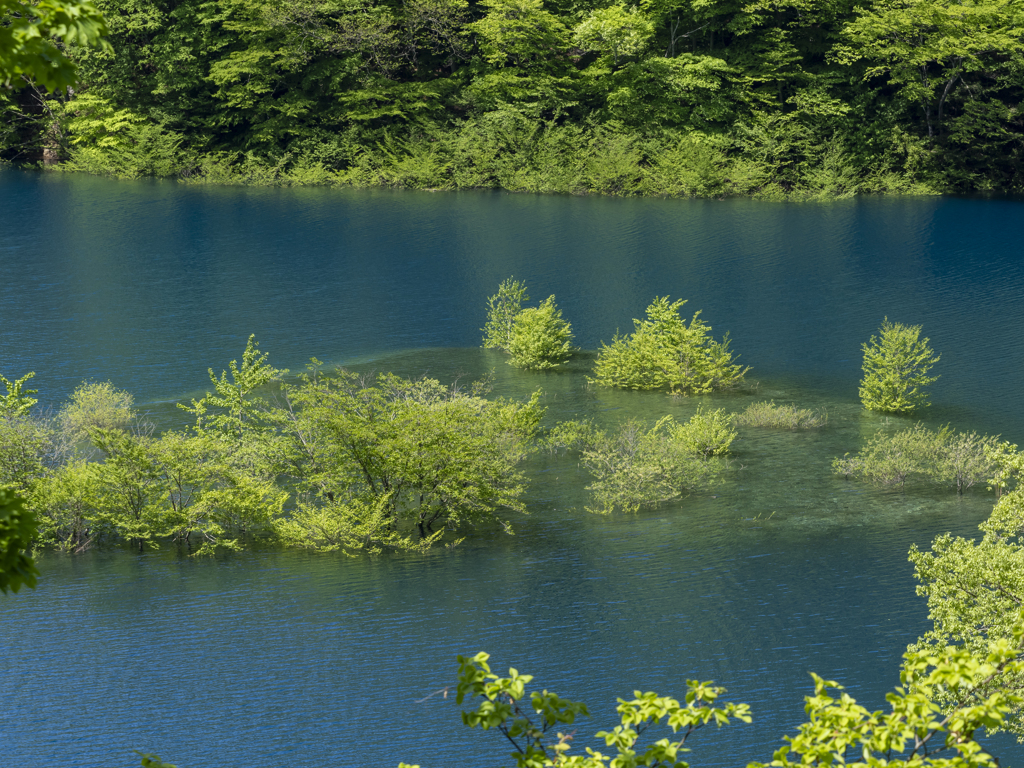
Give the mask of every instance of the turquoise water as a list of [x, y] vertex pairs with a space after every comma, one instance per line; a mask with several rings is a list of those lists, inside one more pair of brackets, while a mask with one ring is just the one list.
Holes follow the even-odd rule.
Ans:
[[[758, 387], [706, 401], [733, 411], [767, 397], [829, 410], [829, 427], [813, 433], [742, 432], [723, 486], [637, 516], [596, 517], [583, 512], [585, 479], [571, 457], [539, 455], [531, 461], [530, 515], [515, 520], [516, 537], [481, 529], [454, 551], [366, 560], [265, 550], [200, 562], [167, 550], [142, 556], [119, 551], [43, 557], [40, 588], [0, 601], [0, 695], [18, 707], [0, 726], [0, 763], [14, 765], [128, 766], [135, 747], [183, 766], [478, 765], [508, 764], [499, 737], [462, 728], [452, 699], [419, 700], [453, 681], [455, 654], [487, 649], [499, 670], [511, 665], [536, 676], [536, 684], [591, 703], [595, 718], [581, 726], [577, 739], [611, 724], [615, 697], [639, 688], [678, 694], [688, 678], [715, 679], [753, 707], [755, 723], [697, 735], [692, 764], [722, 766], [765, 758], [800, 721], [811, 670], [843, 682], [868, 706], [882, 707], [906, 645], [928, 626], [905, 553], [947, 529], [970, 536], [992, 506], [988, 493], [874, 489], [829, 476], [828, 463], [886, 423], [856, 406], [861, 345], [884, 318], [922, 325], [941, 357], [929, 420], [1024, 440], [1018, 388], [1023, 363], [1019, 202], [924, 198], [803, 205], [364, 191], [213, 189], [0, 171], [0, 372], [9, 377], [35, 369], [43, 403], [56, 404], [83, 378], [112, 379], [164, 425], [177, 419], [172, 403], [205, 390], [208, 368], [224, 369], [254, 332], [275, 365], [299, 370], [310, 356], [355, 367], [450, 378], [495, 370], [497, 394], [519, 396], [542, 386], [551, 419], [583, 414], [609, 424], [630, 416], [687, 418], [698, 401], [588, 388], [586, 354], [567, 373], [531, 374], [510, 370], [495, 353], [477, 349], [487, 296], [510, 274], [527, 281], [536, 301], [554, 292], [582, 347], [592, 350], [639, 314], [655, 294], [686, 298], [720, 334], [727, 329]], [[1021, 757], [1020, 747], [1000, 741], [1004, 766]]]

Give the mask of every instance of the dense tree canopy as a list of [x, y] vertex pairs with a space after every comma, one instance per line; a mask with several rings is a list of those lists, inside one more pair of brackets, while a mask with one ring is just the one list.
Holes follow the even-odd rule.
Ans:
[[[56, 35], [62, 52], [79, 67], [80, 87], [71, 94], [40, 75], [35, 82], [47, 90], [34, 101], [22, 93], [30, 85], [14, 81], [4, 95], [0, 152], [11, 158], [31, 157], [45, 147], [77, 168], [120, 175], [175, 174], [194, 180], [260, 183], [344, 183], [439, 187], [490, 187], [544, 191], [718, 195], [727, 193], [841, 195], [864, 191], [1020, 189], [1023, 124], [1020, 114], [1024, 17], [1021, 0], [809, 0], [704, 3], [691, 0], [649, 0], [634, 5], [591, 0], [240, 0], [98, 0], [113, 48], [88, 48], [89, 33], [36, 25], [40, 34]], [[25, 6], [5, 4], [3, 35], [22, 28]]]

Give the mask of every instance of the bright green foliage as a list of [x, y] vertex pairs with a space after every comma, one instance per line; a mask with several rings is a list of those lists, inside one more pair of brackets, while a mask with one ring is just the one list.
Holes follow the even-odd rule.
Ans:
[[92, 470], [92, 463], [80, 458], [74, 458], [38, 477], [32, 488], [32, 506], [37, 511], [39, 527], [38, 543], [65, 552], [80, 553], [105, 540], [115, 540], [117, 532], [110, 515], [106, 514], [103, 505], [104, 494], [98, 483], [98, 478]]
[[340, 551], [350, 555], [359, 552], [375, 554], [388, 550], [423, 552], [442, 537], [443, 530], [417, 540], [395, 529], [394, 512], [390, 497], [385, 495], [373, 500], [355, 499], [341, 500], [329, 498], [318, 502], [301, 502], [289, 516], [278, 523], [277, 531], [283, 541], [294, 546], [321, 552]]
[[623, 59], [635, 57], [642, 53], [654, 31], [654, 27], [649, 18], [636, 7], [626, 8], [620, 4], [616, 4], [592, 11], [586, 19], [576, 27], [573, 33], [573, 40], [576, 45], [585, 50], [595, 51], [611, 60], [612, 66], [617, 67]]
[[[495, 728], [516, 747], [511, 756], [519, 768], [542, 768], [546, 766], [575, 766], [579, 768], [604, 768], [620, 766], [656, 766], [688, 768], [680, 756], [689, 750], [684, 745], [693, 732], [710, 723], [720, 727], [734, 719], [749, 723], [751, 719], [747, 704], [717, 703], [725, 690], [708, 682], [687, 681], [688, 690], [683, 702], [649, 692], [634, 691], [633, 700], [619, 699], [620, 724], [608, 731], [598, 731], [596, 736], [615, 748], [616, 755], [610, 757], [587, 747], [587, 755], [569, 755], [571, 735], [561, 732], [561, 727], [573, 725], [579, 716], [590, 717], [586, 704], [565, 699], [548, 690], [527, 692], [526, 687], [534, 678], [511, 669], [506, 679], [491, 673], [488, 663], [489, 654], [481, 652], [472, 657], [458, 657], [459, 669], [456, 699], [458, 704], [479, 699], [478, 707], [461, 713], [464, 724], [484, 730]], [[643, 732], [660, 723], [667, 725], [677, 737], [658, 739], [641, 751], [637, 744]]]
[[484, 328], [483, 348], [499, 348], [505, 351], [509, 350], [516, 318], [521, 311], [523, 303], [529, 300], [526, 285], [511, 277], [501, 282], [498, 293], [488, 298], [488, 318]]
[[58, 412], [57, 423], [64, 439], [73, 444], [89, 438], [91, 429], [126, 431], [139, 419], [133, 407], [135, 398], [126, 391], [117, 389], [111, 382], [83, 382], [71, 394], [69, 400]]
[[711, 328], [700, 319], [698, 310], [688, 325], [680, 316], [680, 308], [686, 303], [684, 299], [670, 302], [668, 297], [658, 297], [647, 307], [645, 320], [634, 320], [634, 332], [627, 336], [615, 335], [611, 345], [602, 345], [595, 366], [593, 381], [601, 385], [642, 390], [666, 390], [674, 394], [704, 394], [738, 385], [749, 369], [733, 363], [727, 335], [721, 344], [710, 336]]
[[541, 0], [482, 0], [480, 5], [486, 12], [485, 17], [467, 26], [468, 30], [479, 37], [481, 53], [487, 62], [496, 66], [506, 65], [524, 68], [545, 68], [568, 48], [568, 33], [562, 21], [545, 9]]
[[110, 100], [92, 93], [85, 93], [55, 109], [60, 116], [64, 129], [72, 138], [65, 148], [69, 157], [63, 169], [112, 176], [123, 179], [131, 179], [146, 176], [174, 176], [187, 165], [187, 159], [181, 150], [184, 136], [159, 124], [152, 123], [142, 114], [127, 108], [117, 109]]
[[750, 405], [741, 413], [734, 416], [734, 423], [740, 426], [795, 430], [818, 428], [827, 425], [827, 414], [823, 412], [815, 412], [809, 409], [802, 409], [792, 405], [778, 405], [771, 401], [762, 401]]
[[575, 349], [572, 345], [573, 336], [570, 324], [562, 318], [562, 312], [556, 307], [553, 294], [537, 307], [523, 309], [515, 316], [508, 346], [509, 363], [516, 367], [535, 370], [544, 370], [556, 367], [570, 357]]
[[696, 413], [684, 424], [675, 425], [671, 431], [673, 439], [681, 443], [687, 452], [707, 459], [728, 454], [731, 444], [738, 434], [732, 427], [734, 417], [721, 409], [705, 411], [700, 404]]
[[31, 397], [38, 390], [24, 389], [25, 383], [36, 375], [33, 371], [29, 373], [13, 382], [0, 375], [0, 381], [6, 386], [7, 394], [0, 401], [0, 418], [9, 419], [26, 416], [33, 405], [37, 404], [38, 400]]
[[162, 532], [164, 510], [159, 468], [152, 451], [150, 439], [136, 436], [117, 430], [93, 429], [92, 438], [104, 460], [89, 465], [100, 494], [99, 506], [102, 511], [97, 517], [97, 523], [111, 526], [120, 537], [134, 544], [141, 552], [145, 544], [154, 545], [156, 539]]
[[36, 587], [36, 579], [39, 573], [28, 551], [35, 537], [36, 529], [35, 515], [25, 506], [25, 500], [9, 489], [0, 486], [0, 593], [6, 594], [10, 590], [16, 594], [23, 585], [32, 588]]
[[930, 404], [924, 388], [939, 378], [926, 375], [939, 359], [928, 345], [929, 340], [920, 338], [921, 326], [905, 326], [898, 323], [890, 323], [886, 317], [877, 336], [873, 335], [868, 343], [861, 345], [864, 353], [863, 375], [858, 393], [866, 409], [888, 413], [907, 414]]
[[542, 370], [553, 368], [568, 359], [573, 353], [571, 325], [563, 319], [552, 295], [537, 307], [523, 309], [522, 304], [528, 300], [526, 285], [510, 277], [500, 284], [498, 293], [488, 299], [488, 319], [484, 329], [483, 347], [501, 349], [509, 353], [509, 364], [525, 369]]
[[[890, 766], [898, 768], [997, 768], [999, 761], [983, 749], [975, 737], [981, 730], [991, 732], [1011, 725], [1023, 700], [1015, 688], [1024, 668], [1019, 656], [1024, 645], [1024, 623], [1019, 607], [1007, 612], [1008, 633], [977, 648], [930, 646], [905, 653], [900, 675], [901, 686], [886, 696], [888, 711], [868, 711], [839, 686], [812, 673], [815, 694], [805, 697], [806, 722], [774, 753], [771, 763], [748, 763], [748, 768], [843, 765], [859, 768]], [[486, 652], [458, 658], [457, 702], [478, 701], [476, 708], [462, 711], [463, 722], [468, 726], [496, 730], [515, 746], [511, 756], [519, 768], [626, 768], [634, 765], [655, 768], [688, 768], [690, 764], [682, 759], [690, 734], [710, 723], [720, 727], [736, 720], [748, 723], [752, 720], [748, 705], [718, 702], [725, 690], [708, 682], [688, 680], [684, 701], [635, 690], [633, 700], [619, 699], [620, 726], [595, 734], [616, 751], [608, 756], [588, 747], [585, 755], [570, 755], [571, 739], [560, 726], [573, 725], [579, 716], [590, 716], [587, 706], [546, 691], [527, 691], [532, 676], [510, 669], [507, 679], [491, 673]], [[675, 736], [639, 746], [644, 731], [659, 722], [668, 725]]]
[[[635, 513], [641, 509], [679, 498], [689, 491], [710, 485], [721, 472], [721, 464], [705, 458], [731, 443], [727, 423], [714, 424], [716, 414], [710, 414], [712, 429], [698, 419], [695, 425], [680, 425], [670, 416], [666, 416], [649, 429], [636, 420], [625, 421], [612, 435], [586, 422], [560, 423], [548, 438], [549, 445], [581, 451], [581, 463], [594, 478], [587, 488], [592, 494], [594, 502], [588, 511], [605, 514], [618, 510]], [[703, 441], [710, 436], [712, 442]], [[718, 428], [724, 426], [724, 433]]]
[[210, 553], [216, 549], [238, 549], [238, 538], [227, 538], [229, 532], [268, 530], [281, 514], [288, 495], [265, 481], [255, 480], [235, 467], [230, 458], [230, 449], [217, 436], [202, 432], [166, 432], [149, 445], [157, 469], [162, 507], [160, 520], [161, 534], [194, 549], [196, 555]]
[[[929, 552], [922, 552], [915, 545], [909, 553], [919, 582], [918, 593], [926, 597], [933, 626], [911, 649], [933, 654], [940, 653], [946, 645], [955, 644], [979, 655], [992, 642], [1016, 642], [1018, 614], [1024, 595], [1024, 492], [1019, 488], [1004, 495], [997, 503], [990, 518], [981, 525], [982, 537], [977, 541], [945, 534], [936, 538]], [[969, 694], [975, 701], [1007, 691], [1019, 695], [1024, 693], [1024, 671], [1018, 668], [999, 680], [986, 680]], [[952, 689], [937, 692], [938, 700], [946, 707], [958, 705], [969, 693]], [[1004, 727], [1019, 736], [1024, 736], [1024, 718], [1018, 705]]]
[[218, 379], [212, 369], [207, 370], [216, 392], [206, 394], [200, 401], [193, 400], [191, 407], [180, 405], [178, 406], [196, 416], [198, 430], [213, 431], [237, 439], [244, 436], [248, 428], [260, 426], [265, 418], [266, 402], [256, 393], [287, 372], [275, 369], [266, 362], [268, 353], [260, 353], [254, 334], [249, 336], [243, 355], [241, 368], [234, 359], [229, 364], [231, 380], [225, 370]]
[[[301, 502], [294, 524], [286, 527], [292, 541], [301, 529], [307, 531], [310, 547], [417, 547], [405, 530], [401, 538], [390, 535], [402, 523], [414, 525], [422, 539], [464, 524], [496, 523], [509, 528], [498, 516], [499, 509], [525, 511], [522, 499], [526, 481], [520, 465], [533, 448], [533, 439], [543, 412], [537, 391], [528, 403], [484, 399], [476, 392], [445, 387], [433, 379], [409, 380], [383, 373], [370, 385], [348, 372], [326, 377], [315, 366], [299, 385], [286, 389], [289, 408], [282, 411], [283, 429], [291, 443], [288, 469]], [[351, 526], [351, 535], [342, 536], [342, 526]]]
[[993, 454], [1000, 444], [997, 438], [955, 431], [948, 427], [933, 431], [918, 423], [912, 428], [889, 434], [883, 431], [876, 433], [859, 453], [835, 459], [832, 466], [835, 473], [850, 477], [860, 477], [877, 483], [903, 486], [909, 477], [919, 476], [937, 483], [952, 485], [961, 494], [976, 483], [988, 480], [997, 472], [997, 461]]
[[93, 47], [107, 51], [111, 49], [104, 20], [96, 6], [87, 0], [76, 2], [65, 0], [38, 0], [34, 2], [23, 2], [19, 0], [0, 0], [0, 86], [9, 85], [16, 78], [26, 77], [53, 92], [76, 84], [75, 67], [59, 43]]
[[900, 676], [901, 686], [886, 696], [891, 711], [869, 711], [847, 694], [831, 695], [829, 689], [842, 691], [842, 686], [813, 674], [816, 694], [805, 698], [809, 721], [801, 726], [797, 735], [784, 737], [788, 743], [776, 751], [770, 763], [751, 763], [747, 768], [824, 765], [838, 764], [859, 768], [871, 766], [965, 768], [972, 766], [995, 768], [1000, 764], [974, 738], [979, 729], [994, 731], [1003, 726], [1022, 701], [1020, 696], [1005, 689], [1024, 669], [1024, 662], [1017, 660], [1022, 648], [1021, 614], [1014, 611], [1015, 628], [1008, 638], [1000, 638], [979, 651], [950, 647], [905, 654]]
[[351, 373], [323, 376], [316, 360], [297, 385], [284, 388], [280, 407], [263, 396], [280, 372], [270, 366], [250, 338], [241, 365], [231, 362], [230, 375], [210, 376], [216, 391], [184, 408], [198, 417], [194, 428], [151, 436], [152, 426], [139, 421], [130, 395], [106, 383], [84, 383], [51, 420], [22, 412], [0, 419], [0, 482], [22, 493], [39, 520], [38, 543], [67, 552], [80, 552], [102, 543], [126, 543], [140, 550], [171, 540], [195, 555], [240, 548], [247, 537], [273, 537], [291, 545], [325, 551], [377, 553], [386, 550], [423, 551], [460, 526], [484, 524], [511, 528], [499, 514], [504, 510], [524, 511], [525, 476], [520, 464], [533, 449], [542, 413], [539, 390], [527, 403], [485, 398], [486, 383], [474, 384], [469, 392], [428, 379], [412, 381], [385, 374], [370, 384]]
[[58, 435], [47, 421], [27, 414], [15, 417], [0, 418], [0, 485], [12, 487], [20, 493], [27, 493], [36, 477], [42, 473], [46, 462], [54, 457]]
[[1018, 445], [1007, 442], [1001, 442], [994, 444], [990, 444], [985, 447], [985, 456], [993, 465], [993, 476], [987, 480], [990, 490], [995, 489], [998, 498], [1011, 488], [1019, 484], [1021, 479], [1024, 475], [1024, 453], [1018, 452]]

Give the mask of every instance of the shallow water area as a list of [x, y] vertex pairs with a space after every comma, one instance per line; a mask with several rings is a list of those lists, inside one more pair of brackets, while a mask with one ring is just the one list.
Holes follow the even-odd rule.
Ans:
[[[534, 674], [534, 685], [589, 703], [595, 717], [577, 724], [576, 750], [613, 722], [615, 698], [639, 689], [681, 695], [687, 678], [714, 679], [752, 707], [755, 723], [696, 734], [691, 764], [724, 767], [765, 759], [801, 721], [811, 671], [844, 683], [865, 706], [883, 708], [906, 646], [927, 628], [926, 606], [916, 595], [907, 550], [945, 531], [971, 536], [994, 502], [985, 489], [876, 488], [831, 475], [829, 463], [877, 431], [911, 423], [864, 413], [857, 401], [861, 343], [888, 318], [922, 325], [942, 359], [926, 423], [995, 433], [1024, 444], [1020, 392], [1023, 265], [1018, 255], [1021, 202], [923, 198], [812, 204], [605, 199], [372, 191], [215, 189], [0, 171], [0, 372], [9, 378], [33, 369], [44, 404], [57, 404], [82, 378], [111, 379], [164, 427], [182, 423], [174, 402], [202, 394], [254, 332], [275, 365], [300, 371], [310, 356], [357, 369], [470, 381], [494, 371], [494, 394], [521, 398], [542, 387], [548, 422], [578, 416], [610, 426], [624, 419], [689, 418], [700, 403], [736, 412], [761, 399], [828, 411], [826, 428], [796, 432], [742, 428], [721, 485], [636, 516], [587, 514], [586, 478], [572, 455], [539, 453], [530, 459], [529, 515], [513, 518], [514, 537], [481, 528], [453, 551], [359, 559], [262, 549], [200, 560], [172, 548], [141, 554], [107, 550], [71, 557], [43, 554], [40, 588], [0, 600], [0, 693], [17, 711], [0, 726], [0, 762], [12, 765], [130, 765], [135, 747], [181, 766], [460, 765], [509, 765], [500, 736], [464, 728], [452, 696], [422, 699], [454, 682], [455, 655], [489, 650], [494, 667]], [[595, 349], [640, 314], [653, 295], [685, 297], [752, 367], [750, 387], [704, 399], [613, 391], [586, 384]], [[487, 298], [510, 273], [527, 282], [534, 302], [554, 293], [585, 351], [564, 371], [533, 375], [508, 367], [499, 353], [477, 348]], [[1001, 738], [1003, 766], [1024, 758], [1021, 748]]]

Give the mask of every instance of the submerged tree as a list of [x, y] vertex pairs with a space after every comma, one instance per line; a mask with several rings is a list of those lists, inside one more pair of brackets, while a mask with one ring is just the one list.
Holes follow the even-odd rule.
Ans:
[[553, 294], [537, 307], [524, 309], [517, 314], [514, 321], [508, 351], [510, 356], [509, 361], [513, 366], [527, 369], [544, 370], [556, 367], [571, 357], [574, 351], [572, 344], [573, 336], [570, 324], [562, 318], [562, 312], [556, 307]]
[[721, 410], [708, 413], [699, 411], [686, 423], [679, 423], [671, 416], [664, 417], [651, 428], [636, 420], [625, 421], [612, 433], [599, 429], [589, 422], [572, 421], [559, 423], [548, 437], [548, 445], [580, 451], [581, 462], [593, 479], [587, 490], [591, 492], [593, 501], [588, 511], [606, 514], [616, 511], [633, 512], [676, 499], [693, 490], [706, 487], [716, 481], [724, 466], [712, 458], [725, 454], [736, 434], [730, 427], [730, 421]]
[[877, 336], [873, 335], [868, 342], [862, 345], [864, 356], [862, 368], [864, 375], [861, 381], [859, 393], [864, 406], [870, 410], [898, 414], [909, 414], [930, 404], [924, 388], [939, 378], [928, 376], [929, 371], [940, 359], [928, 345], [929, 338], [920, 339], [921, 326], [907, 326], [897, 323], [892, 323], [885, 318]]
[[977, 483], [988, 480], [997, 472], [999, 462], [995, 455], [1001, 445], [998, 438], [980, 435], [974, 432], [959, 432], [947, 426], [935, 431], [917, 423], [914, 427], [889, 434], [882, 430], [870, 438], [863, 449], [854, 454], [835, 459], [832, 466], [835, 473], [849, 477], [864, 478], [880, 484], [904, 486], [909, 477], [917, 476], [938, 483], [952, 485], [960, 494]]
[[527, 483], [520, 465], [533, 448], [533, 439], [543, 412], [537, 391], [527, 403], [484, 399], [480, 388], [466, 392], [431, 379], [410, 380], [384, 373], [370, 383], [347, 371], [324, 376], [314, 364], [309, 375], [286, 390], [287, 407], [281, 411], [283, 431], [290, 441], [288, 473], [300, 500], [299, 510], [286, 532], [292, 541], [304, 529], [311, 544], [322, 541], [324, 548], [338, 548], [340, 533], [327, 530], [351, 523], [352, 533], [344, 547], [418, 547], [408, 528], [414, 528], [425, 540], [465, 524], [496, 523], [509, 527], [499, 515], [501, 510], [525, 511], [522, 496]]
[[510, 346], [516, 318], [521, 311], [523, 303], [529, 300], [525, 284], [511, 277], [501, 282], [498, 293], [488, 298], [488, 316], [484, 329], [483, 347], [500, 349], [507, 352]]
[[556, 307], [554, 294], [537, 307], [523, 308], [522, 303], [529, 300], [525, 284], [510, 278], [500, 284], [498, 293], [488, 299], [488, 319], [484, 329], [483, 347], [488, 348], [497, 348], [509, 353], [509, 364], [523, 369], [544, 370], [554, 368], [571, 357], [574, 351], [571, 325], [563, 319], [561, 311]]
[[616, 335], [610, 345], [602, 345], [595, 366], [593, 381], [601, 385], [640, 390], [666, 390], [674, 394], [705, 394], [738, 385], [749, 369], [734, 363], [727, 333], [721, 343], [710, 336], [711, 327], [701, 320], [699, 310], [687, 324], [679, 314], [685, 300], [669, 301], [669, 297], [658, 297], [647, 307], [645, 320], [634, 319], [634, 333], [624, 336]]

